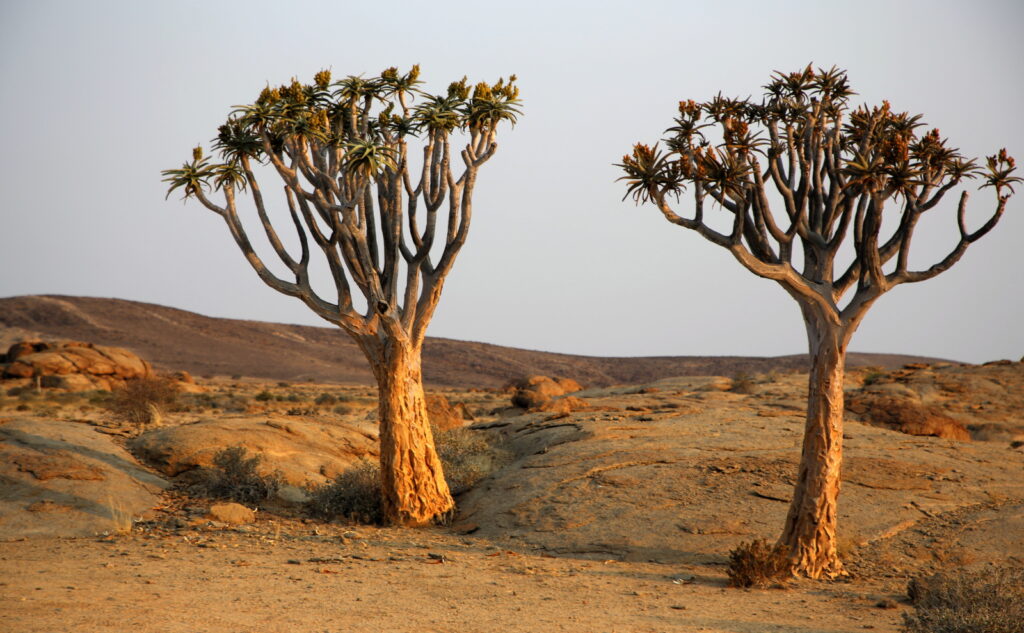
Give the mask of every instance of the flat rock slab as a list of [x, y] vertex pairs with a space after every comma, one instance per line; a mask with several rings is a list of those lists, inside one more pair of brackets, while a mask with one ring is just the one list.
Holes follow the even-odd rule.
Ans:
[[[476, 426], [502, 435], [502, 441], [518, 458], [458, 499], [461, 523], [478, 525], [475, 536], [512, 541], [562, 555], [642, 562], [725, 563], [729, 551], [742, 541], [775, 540], [782, 530], [797, 472], [804, 422], [801, 410], [776, 408], [773, 397], [715, 391], [712, 382], [674, 378], [656, 384], [656, 393], [613, 388], [583, 392], [596, 410], [557, 416], [534, 413]], [[848, 420], [846, 427], [842, 490], [839, 501], [839, 539], [862, 544], [890, 538], [932, 516], [1004, 498], [1024, 499], [1024, 455], [999, 443], [956, 441], [931, 437], [916, 437]]]
[[211, 467], [216, 452], [234, 446], [243, 446], [249, 454], [262, 456], [258, 469], [263, 475], [279, 471], [287, 483], [296, 486], [325, 483], [364, 459], [376, 460], [379, 453], [376, 425], [356, 423], [346, 424], [309, 421], [289, 416], [247, 417], [208, 419], [189, 424], [149, 431], [132, 440], [131, 449], [165, 475], [174, 476], [199, 467]]
[[130, 527], [132, 519], [160, 503], [160, 492], [169, 485], [163, 479], [140, 466], [128, 452], [113, 442], [110, 436], [95, 432], [91, 426], [73, 422], [25, 419], [0, 420], [0, 538], [79, 536], [90, 536], [105, 532], [115, 532]]

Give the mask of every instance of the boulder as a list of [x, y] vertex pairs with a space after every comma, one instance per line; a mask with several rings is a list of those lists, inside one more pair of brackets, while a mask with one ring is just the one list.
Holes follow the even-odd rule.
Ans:
[[125, 349], [78, 342], [54, 343], [30, 341], [13, 344], [7, 353], [7, 364], [1, 377], [10, 378], [53, 377], [75, 375], [87, 376], [89, 383], [81, 380], [63, 381], [47, 381], [53, 384], [61, 384], [61, 388], [68, 389], [73, 385], [85, 389], [109, 389], [129, 379], [152, 376], [150, 364], [135, 354]]
[[590, 404], [583, 399], [573, 396], [565, 396], [563, 397], [549, 400], [535, 410], [545, 412], [567, 414], [588, 409]]
[[180, 370], [170, 374], [169, 378], [178, 382], [189, 384], [195, 384], [195, 380], [188, 371]]
[[551, 398], [539, 392], [531, 390], [517, 390], [513, 395], [511, 399], [512, 405], [518, 407], [529, 410], [538, 409], [551, 401]]
[[84, 536], [124, 531], [131, 528], [132, 520], [160, 503], [160, 492], [168, 486], [167, 482], [140, 466], [128, 452], [113, 442], [110, 436], [99, 433], [86, 424], [62, 421], [17, 419], [0, 422], [0, 529], [0, 538]]
[[27, 355], [32, 354], [50, 349], [53, 344], [42, 342], [44, 341], [21, 341], [11, 345], [6, 353], [4, 362], [8, 363], [12, 363], [20, 357]]
[[582, 390], [582, 386], [574, 380], [567, 378], [555, 378], [539, 375], [533, 375], [512, 382], [507, 388], [513, 392], [512, 399], [513, 406], [533, 410], [537, 410], [544, 406], [553, 398]]
[[148, 431], [134, 438], [129, 444], [132, 451], [164, 474], [172, 477], [193, 469], [212, 466], [214, 456], [218, 451], [234, 446], [245, 447], [249, 454], [262, 456], [258, 469], [261, 474], [279, 472], [287, 484], [301, 487], [309, 483], [324, 484], [366, 458], [377, 459], [379, 452], [376, 424], [368, 422], [342, 423], [313, 422], [284, 416], [249, 417], [241, 416], [201, 420], [194, 423]]
[[582, 390], [582, 388], [576, 381], [566, 378], [556, 378], [540, 375], [532, 375], [517, 380], [510, 383], [511, 390], [527, 390], [534, 391], [546, 396], [551, 397], [559, 396], [564, 394]]
[[42, 376], [40, 380], [40, 386], [44, 388], [53, 389], [58, 389], [71, 392], [75, 392], [95, 390], [112, 390], [111, 382], [103, 378], [81, 374], [67, 374], [65, 375], [52, 375]]
[[563, 394], [578, 392], [585, 388], [576, 381], [569, 378], [560, 377], [554, 379], [559, 386], [563, 389]]
[[444, 395], [436, 394], [431, 394], [426, 396], [426, 404], [429, 419], [433, 426], [440, 430], [447, 430], [464, 426], [472, 417], [466, 418], [464, 414], [466, 414], [465, 405], [452, 405]]
[[207, 389], [196, 383], [194, 379], [189, 372], [182, 370], [165, 375], [166, 379], [172, 382], [179, 393], [187, 393], [191, 394], [200, 393], [207, 393]]
[[239, 525], [255, 522], [255, 511], [237, 503], [232, 502], [215, 504], [210, 507], [208, 515], [212, 520], [233, 525]]

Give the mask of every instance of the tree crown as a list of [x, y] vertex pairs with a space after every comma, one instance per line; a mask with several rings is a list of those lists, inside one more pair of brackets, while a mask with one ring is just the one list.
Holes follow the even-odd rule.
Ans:
[[[470, 87], [466, 78], [451, 83], [445, 93], [437, 95], [422, 91], [419, 65], [403, 73], [392, 66], [375, 77], [348, 76], [333, 82], [330, 70], [319, 71], [308, 85], [295, 80], [276, 87], [265, 86], [252, 104], [236, 106], [212, 142], [219, 160], [206, 158], [201, 147], [194, 149], [191, 161], [162, 173], [170, 194], [180, 189], [186, 198], [195, 198], [226, 221], [239, 247], [263, 280], [277, 291], [300, 298], [319, 315], [355, 333], [374, 333], [380, 324], [420, 339], [436, 303], [443, 280], [465, 240], [471, 215], [471, 196], [478, 168], [496, 152], [496, 130], [503, 121], [514, 125], [521, 112], [516, 76]], [[288, 252], [271, 221], [255, 169], [259, 164], [272, 169], [284, 182], [288, 209], [301, 246], [297, 257]], [[294, 279], [283, 278], [272, 273], [251, 245], [236, 207], [236, 193], [249, 192], [269, 242]], [[338, 297], [329, 301], [313, 291], [309, 281], [310, 240], [322, 250], [335, 281]], [[436, 263], [432, 261], [437, 212], [448, 198], [447, 231], [438, 242], [441, 251]], [[459, 131], [468, 139], [460, 153], [465, 168], [456, 176], [450, 156], [452, 133]], [[422, 166], [415, 184], [408, 156], [409, 141], [418, 138], [423, 146]], [[368, 307], [361, 315], [352, 306], [352, 284], [359, 289]], [[217, 204], [208, 196], [215, 191], [224, 195], [224, 205]], [[399, 299], [401, 281], [406, 285], [403, 300]]]
[[[663, 149], [638, 143], [617, 165], [625, 172], [626, 194], [638, 203], [655, 203], [667, 218], [730, 250], [748, 270], [780, 282], [795, 296], [804, 297], [838, 318], [855, 321], [875, 298], [897, 284], [928, 279], [953, 266], [968, 246], [995, 226], [1017, 181], [1014, 159], [1004, 149], [988, 157], [984, 168], [964, 157], [935, 129], [925, 131], [920, 115], [895, 111], [890, 105], [850, 107], [852, 92], [845, 71], [809, 67], [793, 73], [775, 72], [760, 100], [716, 96], [707, 102], [681, 101], [672, 127], [667, 128]], [[978, 230], [968, 231], [965, 220], [966, 192], [961, 196], [958, 217], [960, 240], [947, 257], [927, 270], [909, 271], [907, 258], [915, 225], [922, 214], [935, 207], [947, 192], [967, 179], [979, 178], [996, 193], [996, 211]], [[732, 233], [718, 232], [705, 222], [703, 205], [707, 197], [732, 214]], [[669, 207], [669, 198], [677, 200], [690, 187], [693, 191], [696, 212], [691, 219], [679, 215]], [[852, 231], [854, 259], [843, 271], [833, 271], [837, 252]], [[898, 226], [888, 235], [883, 235], [883, 213], [890, 205], [898, 207]], [[793, 266], [794, 242], [802, 248], [804, 261], [800, 271]], [[843, 309], [838, 305], [845, 292], [856, 285], [856, 292]]]

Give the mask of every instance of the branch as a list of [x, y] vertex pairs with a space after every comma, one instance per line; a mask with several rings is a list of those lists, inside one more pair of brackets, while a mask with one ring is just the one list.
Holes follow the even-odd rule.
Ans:
[[969, 197], [968, 191], [964, 191], [961, 195], [957, 215], [957, 221], [960, 234], [960, 238], [957, 244], [948, 255], [939, 262], [924, 271], [911, 271], [895, 272], [889, 276], [889, 282], [892, 286], [903, 283], [913, 283], [928, 280], [944, 272], [958, 262], [969, 246], [993, 229], [1002, 217], [1009, 194], [997, 196], [997, 206], [993, 214], [986, 223], [973, 232], [968, 232], [966, 228], [966, 204]]

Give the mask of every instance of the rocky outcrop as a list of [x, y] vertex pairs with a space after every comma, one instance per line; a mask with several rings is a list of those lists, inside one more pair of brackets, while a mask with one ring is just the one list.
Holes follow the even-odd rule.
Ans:
[[551, 399], [539, 406], [536, 410], [538, 411], [555, 413], [560, 414], [568, 414], [589, 409], [591, 405], [585, 400], [572, 395]]
[[2, 378], [38, 378], [41, 386], [74, 391], [94, 389], [111, 390], [131, 379], [151, 376], [153, 372], [149, 363], [126, 349], [79, 342], [56, 343], [39, 341], [25, 341], [13, 344], [6, 353], [6, 363], [2, 372]]
[[164, 480], [139, 466], [131, 455], [112, 441], [110, 436], [97, 433], [92, 426], [80, 423], [37, 419], [0, 421], [0, 538], [82, 536], [120, 532], [131, 528], [132, 520], [160, 503], [160, 491], [168, 486]]
[[254, 522], [256, 517], [254, 510], [237, 503], [231, 502], [214, 504], [210, 508], [208, 514], [209, 518], [213, 520], [232, 525], [237, 525], [246, 524]]
[[514, 381], [507, 386], [505, 390], [512, 391], [511, 405], [529, 410], [537, 410], [552, 411], [551, 404], [553, 399], [582, 390], [582, 386], [574, 380], [567, 378], [555, 378], [539, 375], [533, 375]]
[[287, 417], [237, 417], [202, 420], [194, 423], [148, 431], [133, 439], [128, 445], [134, 453], [164, 474], [172, 477], [193, 469], [212, 466], [214, 456], [218, 451], [234, 446], [243, 446], [250, 455], [261, 456], [258, 471], [266, 475], [279, 472], [286, 483], [301, 487], [308, 483], [323, 484], [366, 458], [376, 459], [379, 454], [376, 425], [369, 423], [347, 424], [303, 421]]
[[462, 403], [452, 404], [444, 395], [436, 394], [428, 394], [426, 398], [428, 417], [432, 425], [439, 430], [447, 430], [464, 426], [468, 421], [472, 421], [473, 417]]

